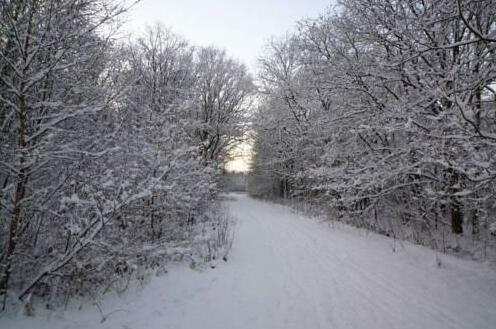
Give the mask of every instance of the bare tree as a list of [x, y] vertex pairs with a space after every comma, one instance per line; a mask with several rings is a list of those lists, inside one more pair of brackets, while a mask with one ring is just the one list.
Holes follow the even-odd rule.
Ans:
[[244, 116], [251, 103], [250, 97], [254, 91], [253, 82], [244, 65], [232, 59], [228, 58], [225, 52], [211, 47], [198, 49], [195, 76], [197, 80], [196, 84], [197, 102], [196, 116], [199, 122], [196, 133], [200, 143], [200, 153], [205, 162], [223, 158], [235, 141], [242, 137], [245, 130], [243, 126], [245, 121]]

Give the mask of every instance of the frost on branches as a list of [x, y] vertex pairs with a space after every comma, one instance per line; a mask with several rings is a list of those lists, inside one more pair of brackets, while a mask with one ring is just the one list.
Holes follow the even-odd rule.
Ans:
[[[142, 276], [147, 269], [161, 267], [169, 260], [186, 259], [197, 263], [221, 256], [228, 243], [228, 221], [218, 210], [217, 182], [223, 158], [232, 142], [241, 135], [241, 115], [252, 88], [251, 80], [244, 67], [217, 49], [196, 49], [183, 39], [158, 26], [149, 30], [138, 40], [128, 44], [119, 43], [114, 36], [116, 20], [132, 3], [103, 0], [21, 0], [13, 1], [3, 0], [0, 5], [0, 218], [0, 296], [4, 302], [15, 299], [30, 300], [30, 296], [39, 296], [52, 303], [77, 295], [94, 296], [107, 290], [121, 287], [126, 280]], [[205, 108], [204, 97], [216, 106]]]
[[396, 1], [349, 0], [340, 2], [335, 12], [299, 22], [297, 31], [284, 39], [271, 42], [268, 46], [268, 55], [260, 61], [263, 100], [254, 119], [256, 157], [251, 187], [252, 193], [258, 195], [277, 195], [305, 201], [335, 211], [334, 217], [393, 236], [398, 236], [445, 251], [470, 251], [476, 258], [496, 260], [496, 240], [493, 231], [496, 206], [496, 94], [495, 90], [496, 66], [496, 2], [489, 0]]

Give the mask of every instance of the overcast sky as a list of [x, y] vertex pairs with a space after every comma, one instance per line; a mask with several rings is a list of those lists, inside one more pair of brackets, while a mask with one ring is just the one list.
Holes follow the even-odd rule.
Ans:
[[326, 9], [332, 0], [190, 0], [143, 0], [134, 7], [128, 17], [127, 29], [131, 32], [138, 33], [143, 31], [145, 26], [159, 21], [196, 45], [214, 45], [226, 49], [230, 55], [244, 62], [252, 69], [256, 66], [256, 60], [268, 39], [272, 36], [280, 36], [293, 29], [296, 21], [305, 17], [316, 17]]

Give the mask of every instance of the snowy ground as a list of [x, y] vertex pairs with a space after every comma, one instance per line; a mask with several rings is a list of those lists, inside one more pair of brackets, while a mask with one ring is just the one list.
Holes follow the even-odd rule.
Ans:
[[248, 329], [379, 328], [429, 328], [496, 329], [496, 272], [481, 264], [440, 255], [441, 267], [437, 265], [435, 252], [406, 243], [396, 244], [396, 252], [392, 252], [395, 243], [387, 238], [344, 227], [333, 227], [295, 214], [286, 207], [254, 200], [244, 195], [236, 195], [228, 204], [230, 211], [238, 220], [234, 245], [229, 262], [200, 273], [184, 268], [173, 268], [168, 275], [156, 278], [142, 289], [131, 289], [122, 297], [107, 297], [102, 303], [103, 313], [111, 313], [103, 323], [97, 307], [89, 305], [80, 310], [45, 313], [38, 311], [35, 318], [9, 316], [0, 318], [0, 328], [42, 328], [59, 329], [63, 328], [176, 329], [184, 328], [229, 329]]

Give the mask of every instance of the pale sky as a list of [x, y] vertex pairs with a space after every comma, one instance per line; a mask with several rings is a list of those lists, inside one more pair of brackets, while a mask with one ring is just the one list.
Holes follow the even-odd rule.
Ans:
[[324, 11], [331, 4], [333, 0], [230, 0], [142, 0], [129, 13], [126, 29], [133, 33], [141, 33], [146, 25], [152, 25], [156, 22], [160, 22], [196, 45], [213, 45], [225, 49], [229, 54], [245, 63], [253, 70], [256, 66], [256, 60], [270, 36], [282, 36], [288, 31], [292, 30], [299, 19], [307, 17], [315, 17]]
[[[328, 6], [332, 4], [332, 0], [230, 0], [142, 0], [127, 15], [125, 30], [135, 35], [142, 33], [147, 25], [152, 25], [159, 22], [190, 41], [193, 45], [206, 46], [212, 45], [226, 50], [229, 56], [233, 57], [245, 63], [255, 76], [257, 58], [261, 56], [264, 46], [271, 37], [283, 36], [294, 29], [296, 22], [302, 18], [315, 17], [324, 12]], [[246, 171], [249, 166], [251, 147], [250, 143], [242, 143], [238, 148], [237, 152], [239, 156], [227, 164], [228, 170], [241, 171]]]

